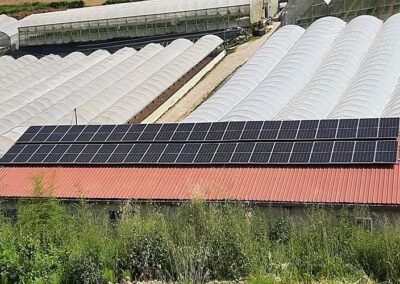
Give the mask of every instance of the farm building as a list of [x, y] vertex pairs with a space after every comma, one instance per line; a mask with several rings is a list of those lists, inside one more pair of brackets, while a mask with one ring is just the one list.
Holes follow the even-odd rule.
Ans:
[[[211, 202], [237, 200], [269, 208], [285, 208], [297, 215], [310, 205], [355, 206], [364, 205], [379, 213], [398, 217], [400, 205], [399, 147], [400, 114], [398, 110], [400, 91], [400, 14], [396, 14], [384, 22], [372, 16], [360, 16], [347, 23], [335, 17], [320, 18], [305, 30], [298, 26], [287, 25], [275, 32], [246, 64], [240, 68], [213, 94], [182, 121], [167, 123], [141, 123], [143, 106], [151, 100], [145, 95], [154, 88], [159, 95], [169, 85], [163, 83], [169, 73], [158, 71], [159, 78], [140, 83], [121, 104], [116, 104], [115, 93], [123, 98], [127, 91], [122, 87], [115, 92], [95, 91], [93, 102], [77, 106], [77, 111], [66, 103], [55, 102], [53, 111], [36, 111], [32, 108], [23, 108], [30, 116], [16, 125], [12, 124], [19, 116], [0, 123], [0, 127], [24, 127], [9, 145], [15, 143], [0, 160], [0, 195], [12, 205], [17, 199], [34, 197], [31, 178], [39, 177], [55, 185], [53, 195], [67, 202], [74, 202], [83, 197], [103, 205], [117, 206], [123, 201], [171, 204], [184, 202], [196, 197], [202, 197]], [[211, 45], [197, 58], [199, 62], [218, 48], [222, 40], [208, 35]], [[93, 89], [102, 82], [113, 83], [102, 79], [77, 98], [92, 96]], [[132, 84], [142, 71], [120, 86]], [[189, 57], [178, 55], [183, 62], [195, 57], [191, 52]], [[76, 97], [67, 91], [64, 97]], [[145, 115], [149, 115], [154, 111], [151, 107]], [[201, 39], [186, 50], [205, 40]], [[133, 52], [126, 49], [118, 53]], [[25, 58], [25, 62], [35, 59]]]
[[264, 15], [264, 5], [262, 0], [208, 0], [188, 1], [176, 0], [166, 1], [153, 0], [75, 9], [58, 12], [31, 15], [20, 21], [19, 35], [21, 47], [26, 46], [62, 44], [74, 42], [103, 41], [118, 38], [130, 38], [154, 36], [158, 35], [192, 33], [206, 31], [220, 30], [238, 26], [248, 27], [252, 23], [259, 21]]
[[19, 23], [16, 19], [9, 17], [5, 15], [0, 15], [0, 56], [6, 54], [7, 54], [18, 49], [18, 27]]

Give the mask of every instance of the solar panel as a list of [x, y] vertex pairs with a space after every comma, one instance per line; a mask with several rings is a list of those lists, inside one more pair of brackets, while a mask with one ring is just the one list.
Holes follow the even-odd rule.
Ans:
[[374, 119], [360, 119], [358, 127], [357, 137], [360, 138], [376, 138], [378, 134], [379, 120], [380, 119], [376, 118]]
[[382, 138], [393, 137], [397, 137], [399, 134], [399, 118], [382, 118], [380, 119], [379, 128], [378, 137]]
[[88, 164], [92, 163], [99, 164], [105, 163], [112, 164], [150, 164], [164, 163], [171, 164], [206, 164], [210, 163], [217, 164], [244, 164], [286, 164], [290, 163], [299, 164], [305, 164], [312, 163], [316, 164], [377, 163], [394, 163], [397, 159], [398, 142], [394, 140], [373, 141], [367, 140], [365, 141], [313, 141], [297, 142], [240, 142], [218, 143], [166, 143], [96, 144], [16, 144], [1, 160], [1, 164], [72, 164]]
[[92, 164], [134, 164], [138, 163], [151, 164], [253, 164], [304, 164], [393, 163], [397, 161], [397, 140], [399, 129], [399, 118], [365, 119], [286, 121], [244, 121], [201, 123], [182, 123], [118, 125], [34, 126], [29, 128], [16, 143], [1, 159], [1, 164]]
[[339, 123], [337, 131], [336, 138], [352, 138], [357, 137], [358, 123], [358, 119], [351, 119], [349, 120], [339, 120]]
[[328, 163], [330, 162], [333, 148], [334, 142], [328, 141], [325, 141], [321, 142], [315, 142], [313, 146], [313, 149], [310, 160], [310, 163], [318, 163], [316, 164], [323, 163]]
[[351, 163], [353, 158], [353, 152], [355, 144], [354, 140], [350, 142], [346, 141], [335, 141], [334, 146], [331, 158], [331, 162], [334, 163]]
[[319, 123], [319, 121], [317, 120], [308, 120], [310, 121], [305, 120], [300, 122], [299, 131], [298, 129], [297, 138], [298, 140], [303, 139], [314, 139], [316, 135]]
[[313, 146], [313, 142], [296, 142], [293, 147], [292, 154], [291, 154], [289, 162], [292, 163], [308, 163], [310, 159]]
[[397, 160], [398, 142], [396, 141], [377, 141], [376, 151], [375, 158], [375, 162], [380, 163], [395, 163]]
[[339, 121], [337, 120], [321, 120], [319, 124], [319, 127], [317, 133], [317, 139], [334, 139], [336, 136], [337, 129]]
[[219, 142], [262, 141], [339, 140], [389, 139], [398, 137], [399, 129], [399, 118], [373, 118], [369, 119], [347, 119], [339, 120], [333, 119], [323, 120], [287, 121], [246, 121], [203, 123], [186, 123], [115, 125], [96, 125], [54, 126], [30, 127], [16, 143], [70, 143], [74, 142], [89, 143], [107, 143], [156, 142], [162, 143], [175, 142], [185, 142], [189, 143], [202, 142]]

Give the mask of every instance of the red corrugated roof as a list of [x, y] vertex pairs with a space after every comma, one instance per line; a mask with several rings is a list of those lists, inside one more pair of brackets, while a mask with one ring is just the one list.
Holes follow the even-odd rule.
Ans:
[[210, 200], [224, 200], [228, 199], [265, 202], [310, 203], [338, 203], [385, 204], [400, 205], [400, 187], [399, 183], [400, 165], [386, 167], [237, 167], [174, 167], [170, 168], [158, 167], [102, 168], [78, 167], [56, 168], [49, 167], [39, 168], [17, 167], [4, 168], [0, 170], [0, 197], [33, 197], [33, 176], [43, 176], [47, 182], [52, 181], [56, 187], [54, 195], [59, 198], [77, 198], [81, 196], [92, 199], [129, 199], [152, 200], [186, 200], [195, 197], [201, 197]]

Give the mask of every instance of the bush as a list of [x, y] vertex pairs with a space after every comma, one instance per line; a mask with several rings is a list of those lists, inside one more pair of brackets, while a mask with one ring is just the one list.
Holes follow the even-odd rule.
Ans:
[[[201, 283], [216, 280], [236, 280], [247, 279], [252, 283], [271, 283], [280, 279], [284, 282], [353, 282], [363, 278], [368, 278], [381, 282], [397, 282], [400, 276], [400, 224], [390, 224], [383, 218], [381, 224], [372, 230], [358, 226], [353, 220], [356, 212], [334, 211], [328, 208], [310, 208], [306, 216], [295, 218], [285, 217], [276, 219], [254, 208], [235, 203], [223, 204], [207, 204], [201, 200], [170, 209], [153, 205], [142, 207], [122, 206], [122, 218], [111, 227], [107, 215], [83, 202], [68, 213], [65, 206], [55, 199], [46, 196], [53, 188], [42, 189], [46, 186], [37, 181], [36, 186], [37, 199], [19, 204], [17, 224], [13, 224], [11, 220], [0, 218], [0, 282], [6, 283], [96, 283], [117, 282], [128, 276], [135, 280], [153, 280]], [[364, 217], [369, 212], [363, 212]]]

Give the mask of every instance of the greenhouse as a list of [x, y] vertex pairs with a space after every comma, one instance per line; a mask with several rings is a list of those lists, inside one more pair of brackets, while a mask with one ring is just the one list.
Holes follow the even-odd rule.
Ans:
[[122, 38], [131, 38], [172, 34], [192, 33], [205, 31], [220, 30], [236, 26], [248, 26], [252, 23], [258, 21], [263, 15], [263, 0], [199, 0], [195, 1], [177, 0], [166, 1], [154, 0], [149, 1], [135, 2], [103, 6], [74, 9], [58, 12], [31, 15], [21, 20], [19, 31], [21, 46], [27, 46], [61, 44], [77, 42], [99, 41]]
[[[185, 122], [229, 121], [252, 120], [284, 120], [343, 119], [381, 117], [400, 117], [400, 13], [392, 16], [384, 22], [376, 17], [365, 15], [357, 17], [348, 23], [333, 17], [324, 17], [314, 22], [305, 32], [299, 27], [288, 25], [276, 32], [253, 57], [244, 65], [220, 88], [207, 100], [184, 119]], [[270, 58], [264, 54], [266, 49], [270, 51]], [[269, 47], [273, 43], [276, 49]]]
[[291, 0], [286, 7], [283, 19], [283, 24], [296, 24], [304, 27], [308, 26], [316, 20], [325, 16], [333, 16], [341, 18], [345, 21], [349, 21], [360, 15], [373, 15], [380, 19], [385, 20], [389, 18], [390, 16], [400, 12], [400, 0], [331, 0], [328, 5], [325, 0]]
[[181, 87], [186, 83], [180, 81], [190, 74], [194, 75], [193, 70], [210, 62], [218, 53], [218, 48], [224, 41], [215, 35], [205, 35], [194, 43], [186, 39], [176, 39], [165, 47], [159, 44], [149, 44], [137, 51], [133, 48], [125, 47], [112, 54], [105, 50], [98, 50], [90, 54], [79, 52], [74, 52], [64, 57], [56, 55], [49, 55], [39, 58], [28, 55], [16, 59], [9, 56], [0, 56], [0, 155], [9, 148], [30, 125], [66, 124], [121, 123], [126, 123], [134, 116], [151, 106], [154, 101], [163, 101], [161, 97], [172, 87]]
[[6, 54], [10, 53], [12, 51], [16, 50], [18, 47], [18, 20], [12, 18], [5, 15], [0, 15], [0, 56]]

